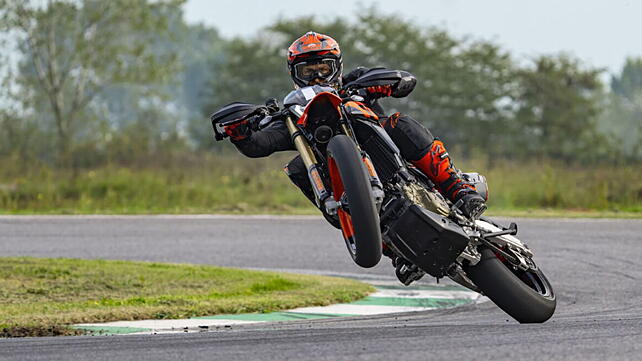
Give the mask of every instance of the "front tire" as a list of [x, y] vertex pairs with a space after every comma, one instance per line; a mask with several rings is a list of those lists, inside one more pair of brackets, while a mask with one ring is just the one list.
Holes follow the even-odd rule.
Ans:
[[381, 236], [378, 212], [375, 204], [369, 179], [364, 164], [353, 140], [345, 135], [337, 135], [330, 140], [327, 149], [328, 169], [332, 185], [332, 189], [335, 200], [340, 201], [345, 193], [348, 205], [348, 211], [340, 209], [338, 213], [345, 242], [355, 263], [364, 268], [374, 267], [380, 261], [382, 253]]
[[520, 323], [543, 323], [553, 315], [556, 307], [556, 299], [552, 287], [540, 269], [525, 271], [513, 271], [495, 256], [492, 250], [485, 248], [480, 249], [481, 259], [477, 265], [464, 267], [465, 271], [473, 282], [481, 289], [483, 293], [504, 311]]

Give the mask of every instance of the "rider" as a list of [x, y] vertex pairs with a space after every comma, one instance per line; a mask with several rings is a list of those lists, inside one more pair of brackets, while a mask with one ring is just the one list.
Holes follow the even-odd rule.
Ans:
[[[463, 181], [458, 171], [454, 166], [442, 142], [419, 123], [408, 115], [397, 113], [387, 116], [378, 102], [378, 98], [400, 95], [395, 93], [396, 89], [390, 86], [368, 87], [364, 103], [378, 115], [382, 126], [398, 147], [402, 156], [432, 180], [443, 195], [454, 202], [462, 200], [461, 211], [468, 216], [477, 216], [484, 208], [485, 199], [477, 193], [473, 186]], [[343, 65], [341, 52], [338, 43], [329, 36], [313, 32], [309, 32], [294, 41], [288, 49], [287, 65], [296, 88], [319, 84], [328, 85], [340, 91], [342, 85], [354, 80], [369, 71], [361, 66], [344, 76], [342, 72]], [[248, 121], [228, 126], [225, 130], [238, 150], [248, 157], [264, 157], [278, 151], [295, 149], [285, 124], [281, 121], [272, 122], [269, 126], [259, 131], [253, 132]], [[312, 202], [316, 204], [311, 184], [301, 156], [297, 156], [285, 166], [285, 170], [290, 178]], [[327, 215], [321, 206], [324, 215], [335, 227], [340, 228], [336, 219]], [[418, 275], [405, 275], [412, 278]]]

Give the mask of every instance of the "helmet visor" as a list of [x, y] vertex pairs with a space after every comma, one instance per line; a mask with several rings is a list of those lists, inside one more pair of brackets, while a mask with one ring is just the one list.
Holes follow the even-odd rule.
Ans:
[[337, 70], [336, 62], [335, 59], [323, 59], [315, 61], [297, 63], [294, 67], [294, 74], [296, 78], [306, 83], [307, 83], [315, 79], [328, 80], [334, 76]]

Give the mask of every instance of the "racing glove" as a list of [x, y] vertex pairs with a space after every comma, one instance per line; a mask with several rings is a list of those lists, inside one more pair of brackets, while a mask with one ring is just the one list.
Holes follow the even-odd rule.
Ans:
[[248, 118], [237, 123], [226, 126], [224, 128], [225, 133], [230, 137], [232, 141], [239, 141], [243, 140], [247, 138], [251, 135], [251, 129]]
[[393, 92], [392, 86], [388, 85], [383, 85], [381, 86], [374, 86], [366, 88], [367, 93], [371, 96], [369, 97], [378, 98], [390, 96], [391, 96]]

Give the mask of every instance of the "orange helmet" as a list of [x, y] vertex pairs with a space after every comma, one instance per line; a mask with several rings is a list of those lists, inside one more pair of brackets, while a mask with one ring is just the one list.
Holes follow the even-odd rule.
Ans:
[[341, 52], [338, 43], [332, 38], [326, 35], [313, 32], [308, 32], [293, 42], [288, 49], [288, 67], [292, 78], [296, 85], [300, 87], [304, 87], [310, 85], [316, 79], [320, 79], [323, 83], [331, 85], [338, 85], [342, 74], [342, 61]]

